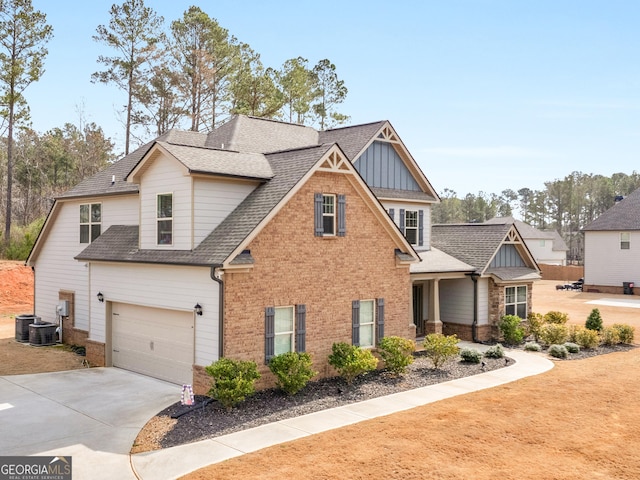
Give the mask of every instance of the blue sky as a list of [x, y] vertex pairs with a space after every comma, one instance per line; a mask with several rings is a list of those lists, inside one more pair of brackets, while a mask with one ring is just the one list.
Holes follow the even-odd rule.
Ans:
[[[168, 22], [179, 18], [190, 5], [196, 4], [259, 54], [265, 66], [278, 68], [288, 59], [303, 55], [311, 65], [324, 58], [332, 60], [350, 92], [340, 111], [351, 116], [351, 124], [389, 119], [439, 194], [447, 187], [463, 197], [466, 193], [498, 193], [507, 188], [543, 189], [545, 181], [561, 178], [573, 171], [606, 175], [640, 169], [640, 61], [640, 2], [629, 0], [519, 0], [329, 1], [317, 2], [285, 1], [218, 1], [146, 0]], [[54, 29], [43, 77], [24, 92], [32, 112], [32, 125], [39, 133], [68, 122], [78, 124], [81, 109], [87, 121], [94, 121], [123, 149], [123, 129], [116, 114], [125, 102], [125, 95], [114, 86], [90, 83], [91, 74], [102, 67], [95, 62], [99, 54], [112, 54], [91, 38], [99, 24], [108, 24], [111, 0], [33, 0], [34, 7], [44, 12]]]

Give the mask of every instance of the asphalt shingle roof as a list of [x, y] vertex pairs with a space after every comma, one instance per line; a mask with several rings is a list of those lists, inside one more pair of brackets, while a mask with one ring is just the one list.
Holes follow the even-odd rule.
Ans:
[[640, 188], [631, 193], [622, 200], [606, 211], [583, 229], [585, 231], [612, 231], [635, 230], [640, 230]]
[[371, 139], [376, 132], [386, 123], [384, 120], [371, 123], [353, 126], [338, 128], [319, 132], [319, 143], [338, 143], [349, 159], [353, 161], [357, 155]]

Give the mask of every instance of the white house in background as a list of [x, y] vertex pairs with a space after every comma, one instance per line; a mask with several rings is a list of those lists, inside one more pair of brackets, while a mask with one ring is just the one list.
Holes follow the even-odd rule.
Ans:
[[531, 254], [538, 264], [558, 265], [562, 266], [566, 266], [568, 248], [565, 242], [556, 230], [548, 229], [540, 230], [512, 217], [496, 217], [484, 223], [491, 224], [515, 224]]
[[640, 189], [637, 189], [604, 213], [583, 229], [585, 246], [584, 259], [584, 291], [595, 290], [605, 293], [625, 293], [624, 283], [633, 283], [640, 287]]

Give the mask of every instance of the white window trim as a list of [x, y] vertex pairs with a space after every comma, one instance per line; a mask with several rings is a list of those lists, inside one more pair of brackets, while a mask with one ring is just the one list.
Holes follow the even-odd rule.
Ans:
[[[166, 247], [173, 246], [174, 234], [174, 220], [173, 214], [174, 204], [174, 196], [173, 192], [164, 192], [162, 193], [157, 193], [156, 196], [155, 208], [156, 214], [156, 245], [162, 247]], [[159, 221], [171, 221], [171, 241], [168, 243], [159, 243]], [[171, 195], [171, 209], [172, 213], [171, 217], [158, 217], [159, 211], [159, 198], [162, 196], [166, 196]]]
[[[418, 245], [419, 241], [419, 210], [409, 210], [405, 209], [404, 220], [404, 224], [405, 238], [408, 240], [407, 232], [410, 230], [415, 231], [415, 242], [410, 242], [412, 246]], [[409, 214], [415, 214], [415, 226], [409, 226]]]
[[[289, 352], [277, 352], [277, 338], [286, 335], [290, 335], [290, 343], [291, 347], [290, 352], [295, 352], [295, 339], [296, 317], [296, 309], [294, 305], [290, 306], [286, 306], [274, 307], [274, 320], [273, 318], [274, 326], [274, 356]], [[291, 331], [278, 332], [276, 328], [277, 326], [277, 319], [276, 319], [278, 310], [284, 310], [287, 309], [291, 311], [292, 327]]]
[[[86, 203], [80, 204], [79, 211], [81, 211], [83, 206], [88, 206], [89, 210], [88, 222], [84, 222], [80, 221], [79, 223], [79, 227], [86, 225], [89, 227], [88, 238], [88, 242], [83, 242], [80, 240], [80, 244], [91, 244], [93, 240], [92, 239], [92, 227], [95, 225], [100, 225], [101, 231], [100, 235], [102, 232], [101, 224], [102, 225], [102, 202], [97, 202], [95, 203]], [[100, 206], [100, 222], [92, 222], [92, 208], [95, 204]]]
[[[506, 286], [504, 289], [504, 297], [505, 301], [504, 306], [504, 313], [507, 314], [507, 306], [514, 305], [514, 315], [517, 315], [518, 305], [525, 305], [525, 320], [526, 318], [526, 313], [528, 310], [528, 296], [529, 290], [527, 285], [514, 285], [510, 286]], [[507, 303], [507, 289], [512, 288], [514, 289], [514, 303]], [[525, 288], [525, 298], [524, 302], [518, 302], [518, 288], [522, 288], [520, 287]]]
[[[358, 314], [359, 316], [360, 343], [361, 348], [367, 349], [371, 349], [375, 347], [376, 343], [376, 314], [377, 316], [376, 306], [377, 304], [375, 299], [367, 299], [363, 300], [360, 300], [360, 306]], [[363, 311], [362, 306], [364, 302], [370, 302], [372, 305], [372, 315], [371, 322], [363, 323], [363, 319], [362, 314]], [[363, 327], [367, 327], [370, 326], [372, 332], [371, 337], [372, 345], [362, 345], [362, 331]]]
[[[323, 228], [324, 226], [324, 220], [328, 217], [332, 218], [333, 229], [333, 233], [327, 233], [326, 230], [323, 230], [323, 236], [327, 236], [332, 237], [337, 235], [337, 195], [333, 194], [323, 194], [322, 214]], [[325, 213], [324, 209], [325, 203], [325, 198], [330, 196], [333, 200], [332, 204], [333, 206], [333, 213]]]

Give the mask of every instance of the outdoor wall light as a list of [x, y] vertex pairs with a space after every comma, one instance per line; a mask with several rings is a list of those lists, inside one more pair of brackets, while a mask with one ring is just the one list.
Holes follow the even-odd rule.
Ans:
[[98, 292], [97, 297], [99, 302], [104, 302], [104, 294], [103, 296], [102, 292]]
[[201, 305], [198, 303], [194, 306], [194, 310], [196, 314], [200, 316], [203, 314], [203, 310]]

